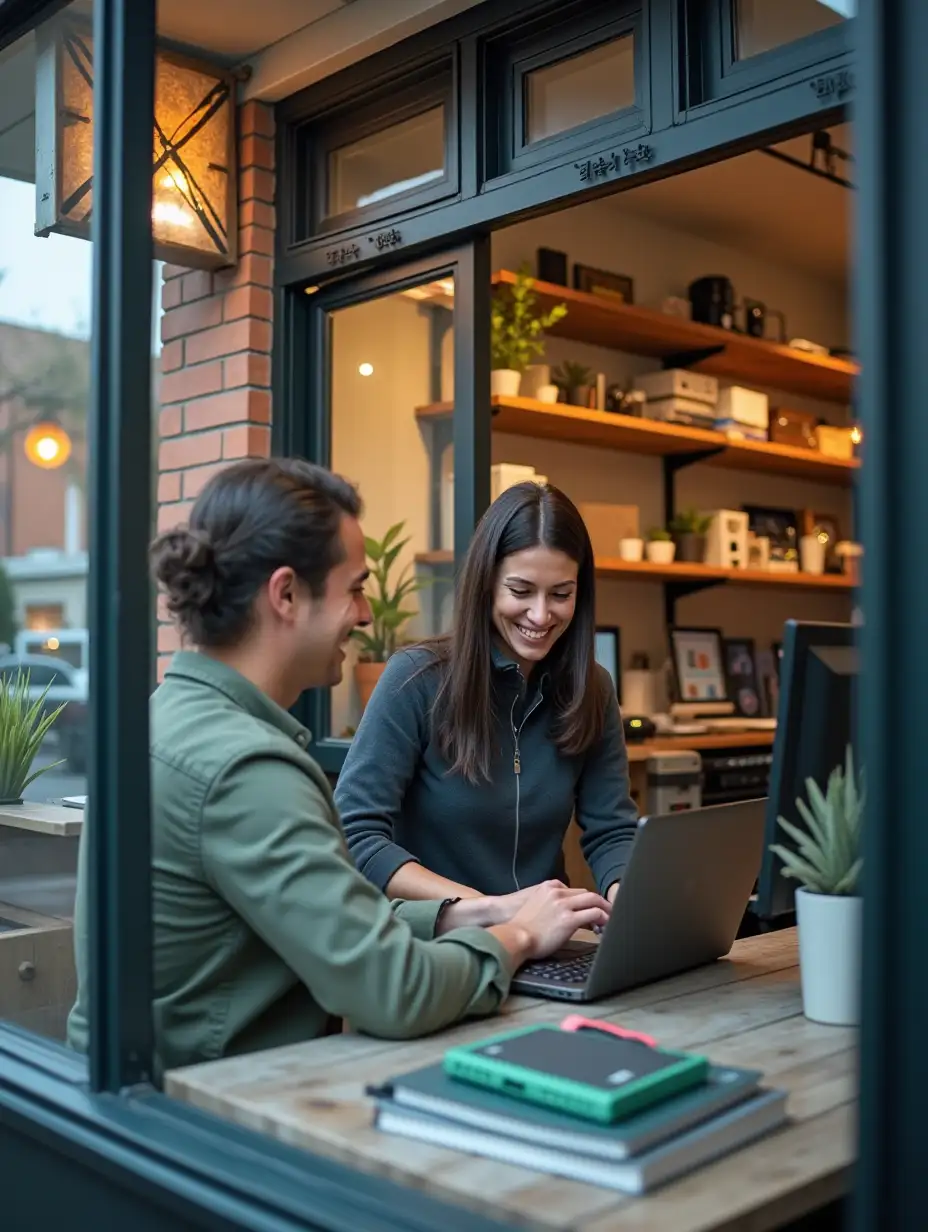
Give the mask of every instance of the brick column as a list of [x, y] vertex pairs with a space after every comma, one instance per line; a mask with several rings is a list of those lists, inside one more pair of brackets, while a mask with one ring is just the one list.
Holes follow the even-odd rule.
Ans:
[[[270, 453], [272, 308], [274, 232], [274, 122], [271, 108], [249, 101], [239, 111], [239, 261], [234, 270], [213, 273], [169, 265], [164, 267], [159, 436], [158, 529], [168, 529], [187, 519], [192, 502], [208, 478], [228, 462]], [[159, 676], [179, 642], [174, 628], [162, 620], [158, 638]]]

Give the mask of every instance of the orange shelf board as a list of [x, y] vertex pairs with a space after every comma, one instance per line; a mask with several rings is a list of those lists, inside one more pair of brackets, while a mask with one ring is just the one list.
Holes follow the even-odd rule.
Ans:
[[[795, 394], [841, 403], [849, 403], [853, 384], [859, 370], [856, 364], [836, 357], [811, 355], [787, 346], [722, 329], [534, 279], [534, 288], [540, 308], [547, 310], [556, 303], [567, 304], [568, 314], [549, 331], [552, 335], [659, 359], [713, 347], [724, 348], [717, 354], [685, 365], [693, 370]], [[514, 285], [517, 274], [504, 270], [493, 275], [493, 286]]]
[[[617, 558], [597, 557], [596, 562], [596, 574], [603, 578], [664, 583], [678, 581], [686, 582], [697, 581], [728, 583], [733, 585], [790, 588], [837, 592], [851, 592], [852, 582], [844, 575], [791, 573], [783, 573], [753, 570], [738, 570], [706, 565], [681, 563], [659, 565], [648, 562], [627, 562]], [[453, 562], [453, 555], [450, 551], [435, 550], [415, 555], [416, 563], [427, 566], [450, 566]]]
[[680, 563], [659, 565], [648, 562], [628, 562], [615, 558], [599, 557], [596, 561], [596, 570], [599, 577], [662, 582], [680, 582], [699, 581], [726, 583], [744, 586], [770, 586], [782, 588], [803, 588], [811, 590], [849, 592], [852, 588], [850, 580], [844, 575], [767, 572], [769, 571], [731, 569], [707, 565]]
[[[850, 485], [860, 465], [858, 460], [845, 461], [829, 457], [816, 451], [767, 442], [733, 441], [720, 433], [637, 417], [572, 407], [562, 403], [543, 403], [530, 398], [496, 396], [490, 399], [495, 412], [492, 422], [494, 431], [656, 456], [690, 453], [701, 449], [721, 451], [706, 460], [707, 464], [729, 468], [788, 475], [833, 484]], [[446, 417], [453, 412], [453, 403], [440, 403], [416, 409], [417, 418], [423, 422]]]

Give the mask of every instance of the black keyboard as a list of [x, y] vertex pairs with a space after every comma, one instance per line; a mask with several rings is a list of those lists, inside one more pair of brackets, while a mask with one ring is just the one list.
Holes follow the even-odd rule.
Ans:
[[588, 979], [593, 962], [596, 956], [595, 950], [578, 956], [572, 956], [559, 959], [549, 959], [528, 963], [519, 970], [519, 977], [528, 976], [540, 978], [559, 983], [583, 983]]

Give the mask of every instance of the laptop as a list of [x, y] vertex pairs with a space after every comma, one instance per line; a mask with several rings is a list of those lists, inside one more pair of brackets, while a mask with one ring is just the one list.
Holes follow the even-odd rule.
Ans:
[[512, 992], [576, 1002], [590, 1001], [709, 963], [727, 955], [734, 943], [761, 866], [765, 827], [766, 799], [759, 799], [641, 818], [635, 840], [609, 919], [598, 944], [573, 941], [549, 958], [522, 966], [512, 981]]

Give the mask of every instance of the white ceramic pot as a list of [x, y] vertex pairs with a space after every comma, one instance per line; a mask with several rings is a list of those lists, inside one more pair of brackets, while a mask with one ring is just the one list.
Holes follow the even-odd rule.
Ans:
[[520, 395], [526, 397], [537, 398], [539, 389], [550, 384], [550, 365], [545, 364], [528, 365], [523, 374], [520, 386]]
[[535, 396], [539, 402], [554, 404], [558, 401], [559, 391], [558, 386], [551, 384], [547, 384], [539, 387], [536, 391]]
[[837, 896], [812, 893], [800, 887], [795, 896], [799, 944], [803, 1012], [810, 1020], [828, 1025], [857, 1026], [860, 1014], [860, 982], [862, 898], [858, 896]]
[[643, 557], [643, 549], [644, 545], [642, 539], [633, 539], [623, 539], [619, 541], [619, 555], [621, 560], [628, 562], [640, 562]]
[[818, 575], [824, 573], [826, 553], [824, 544], [817, 535], [811, 534], [800, 537], [800, 561], [802, 572]]
[[491, 374], [491, 395], [509, 397], [518, 396], [521, 382], [521, 373], [515, 370], [505, 369], [492, 369]]
[[676, 545], [672, 540], [652, 540], [647, 543], [646, 549], [647, 559], [652, 563], [664, 565], [672, 563], [675, 557]]

